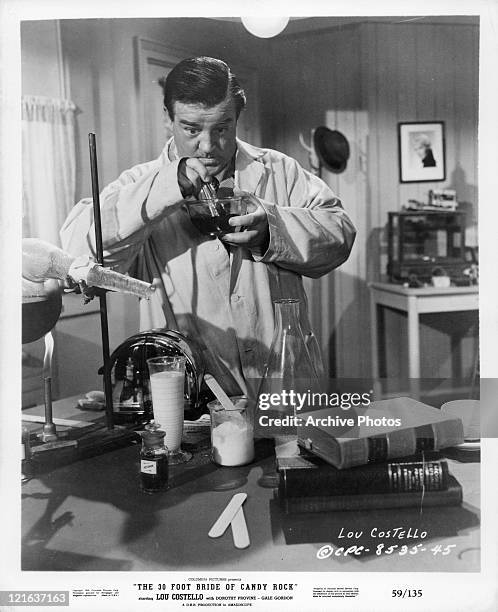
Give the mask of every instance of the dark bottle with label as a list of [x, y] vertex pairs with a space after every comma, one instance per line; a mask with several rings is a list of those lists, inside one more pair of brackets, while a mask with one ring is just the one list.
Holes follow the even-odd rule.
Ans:
[[142, 439], [142, 446], [140, 456], [141, 485], [144, 492], [151, 493], [164, 490], [168, 487], [168, 450], [164, 443], [165, 431], [161, 430], [159, 425], [152, 420], [141, 433]]

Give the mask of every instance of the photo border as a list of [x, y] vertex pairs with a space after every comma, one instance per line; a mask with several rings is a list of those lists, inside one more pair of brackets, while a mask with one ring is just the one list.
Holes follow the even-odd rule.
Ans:
[[[399, 183], [429, 182], [444, 181], [446, 178], [445, 125], [443, 121], [416, 121], [412, 122], [398, 122], [398, 145], [399, 167]], [[433, 148], [441, 152], [442, 163], [439, 168], [421, 168], [419, 177], [414, 170], [409, 168], [409, 161], [408, 156], [409, 148], [408, 137], [414, 131], [412, 126], [419, 126], [420, 130], [437, 132], [438, 140], [437, 146]]]

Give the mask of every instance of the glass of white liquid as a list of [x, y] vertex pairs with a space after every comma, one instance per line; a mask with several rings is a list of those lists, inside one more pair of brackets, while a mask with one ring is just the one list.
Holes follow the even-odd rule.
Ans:
[[165, 444], [169, 451], [168, 456], [169, 464], [173, 465], [186, 462], [191, 459], [192, 454], [181, 449], [181, 443], [183, 431], [184, 413], [185, 360], [185, 356], [159, 356], [147, 360], [149, 371], [154, 419], [166, 431]]

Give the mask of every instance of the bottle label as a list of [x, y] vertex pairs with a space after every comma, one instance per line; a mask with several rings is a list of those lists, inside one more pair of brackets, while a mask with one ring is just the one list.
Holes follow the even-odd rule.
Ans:
[[157, 474], [157, 462], [152, 460], [146, 460], [142, 459], [141, 462], [141, 472], [147, 474]]

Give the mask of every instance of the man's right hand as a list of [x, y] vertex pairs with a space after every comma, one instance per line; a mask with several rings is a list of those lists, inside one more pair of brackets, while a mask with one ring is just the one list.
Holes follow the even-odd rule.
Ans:
[[181, 158], [178, 168], [178, 181], [183, 197], [193, 196], [197, 197], [204, 183], [209, 182], [211, 177], [206, 166], [202, 161], [202, 158]]

